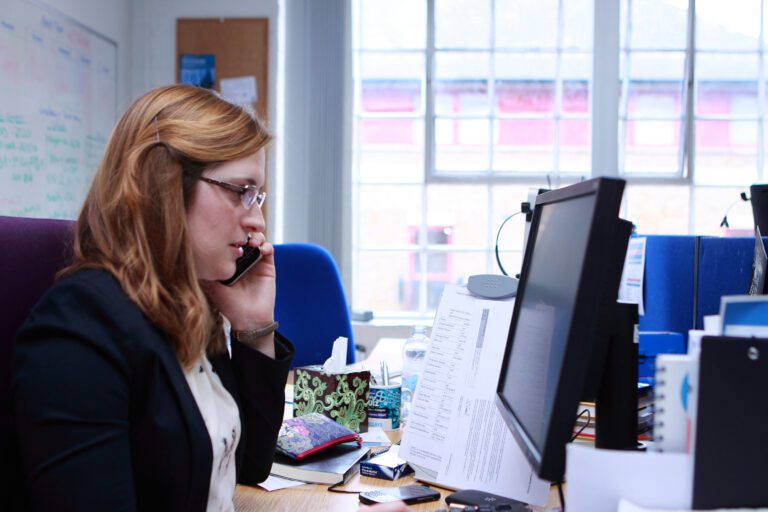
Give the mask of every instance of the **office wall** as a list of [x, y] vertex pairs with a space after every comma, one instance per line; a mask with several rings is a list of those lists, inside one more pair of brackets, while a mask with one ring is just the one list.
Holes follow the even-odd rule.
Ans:
[[118, 48], [118, 68], [117, 107], [119, 112], [125, 109], [132, 99], [132, 93], [130, 88], [132, 68], [132, 29], [131, 25], [133, 6], [132, 0], [39, 0], [43, 3], [52, 7], [62, 13], [107, 37], [117, 42]]
[[[267, 111], [270, 131], [280, 133], [280, 117], [277, 107], [283, 95], [278, 91], [279, 11], [280, 0], [133, 0], [134, 5], [132, 31], [133, 42], [132, 55], [134, 65], [130, 84], [132, 96], [136, 97], [153, 88], [175, 82], [176, 64], [176, 18], [206, 18], [265, 17], [269, 19], [269, 81], [267, 94], [270, 102]], [[279, 166], [280, 146], [282, 142], [278, 139], [271, 149], [268, 160], [267, 169], [270, 194], [266, 204], [270, 236], [273, 240], [281, 237], [274, 225], [278, 214], [276, 199], [281, 191], [280, 175], [276, 170]]]
[[278, 0], [134, 0], [133, 33], [134, 42], [133, 51], [134, 71], [131, 84], [132, 93], [135, 97], [155, 87], [175, 82], [176, 62], [176, 18], [201, 18], [264, 17], [269, 18], [270, 24], [269, 46], [270, 46], [268, 95], [271, 103], [268, 110], [268, 117], [274, 130], [275, 118], [277, 69], [278, 29]]

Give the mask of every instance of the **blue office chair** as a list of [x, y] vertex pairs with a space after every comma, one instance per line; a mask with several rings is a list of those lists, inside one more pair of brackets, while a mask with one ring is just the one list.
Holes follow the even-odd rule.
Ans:
[[275, 262], [277, 274], [275, 318], [280, 324], [279, 331], [295, 345], [296, 353], [293, 363], [294, 367], [323, 363], [331, 354], [333, 342], [339, 335], [348, 338], [347, 363], [355, 362], [354, 342], [347, 303], [337, 266], [329, 252], [320, 246], [309, 244], [275, 244]]

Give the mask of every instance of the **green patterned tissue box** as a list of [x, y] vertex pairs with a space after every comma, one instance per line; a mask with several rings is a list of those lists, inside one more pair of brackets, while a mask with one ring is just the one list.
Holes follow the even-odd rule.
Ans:
[[370, 371], [347, 370], [343, 373], [325, 373], [320, 365], [295, 368], [293, 416], [297, 417], [314, 412], [319, 412], [356, 432], [368, 432], [368, 417], [367, 410], [369, 395]]

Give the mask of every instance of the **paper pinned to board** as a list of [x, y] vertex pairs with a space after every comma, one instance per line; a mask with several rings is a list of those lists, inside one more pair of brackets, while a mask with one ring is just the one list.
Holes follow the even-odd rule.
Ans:
[[619, 289], [618, 300], [625, 303], [638, 304], [638, 315], [644, 315], [643, 290], [644, 272], [644, 267], [646, 248], [646, 237], [635, 237], [630, 238], [625, 259], [624, 266]]
[[405, 460], [418, 467], [416, 477], [451, 488], [462, 489], [476, 489], [538, 505], [546, 504], [550, 484], [536, 477], [494, 404], [494, 397], [507, 340], [514, 299], [489, 300], [475, 297], [464, 286], [445, 285], [431, 333], [432, 341], [414, 397], [411, 411], [402, 437], [400, 453]]
[[220, 79], [221, 94], [226, 100], [236, 104], [249, 104], [257, 102], [258, 98], [256, 77], [251, 75], [240, 77]]

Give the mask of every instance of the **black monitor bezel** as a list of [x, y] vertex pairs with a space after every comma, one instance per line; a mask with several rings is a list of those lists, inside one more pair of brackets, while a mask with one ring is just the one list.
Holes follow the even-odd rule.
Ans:
[[[593, 359], [596, 355], [605, 353], [605, 348], [597, 345], [605, 340], [599, 331], [600, 310], [606, 299], [605, 288], [611, 279], [607, 271], [615, 257], [613, 253], [618, 232], [620, 207], [625, 181], [613, 178], [597, 178], [539, 195], [536, 202], [529, 240], [524, 257], [521, 275], [496, 394], [497, 407], [523, 452], [539, 477], [554, 482], [562, 481], [565, 468], [565, 447], [572, 435], [578, 404], [581, 398], [588, 372], [596, 370]], [[587, 244], [572, 318], [550, 416], [550, 420], [541, 452], [535, 445], [503, 395], [503, 390], [510, 354], [514, 347], [514, 336], [527, 284], [531, 258], [535, 257], [537, 236], [542, 210], [549, 205], [581, 197], [586, 195], [596, 195], [595, 206], [591, 219]], [[567, 258], [567, 248], [563, 248], [563, 255]]]

